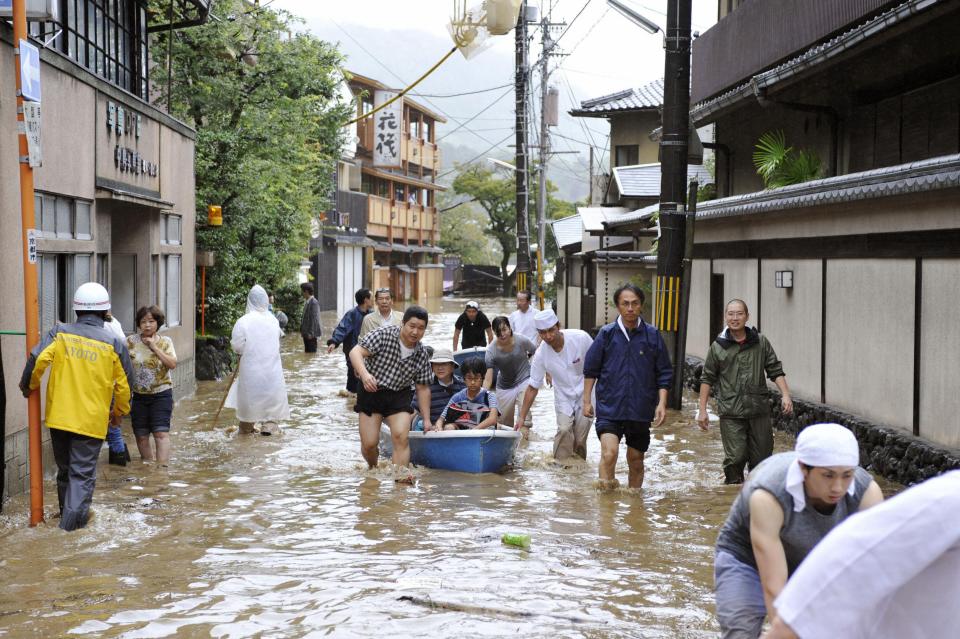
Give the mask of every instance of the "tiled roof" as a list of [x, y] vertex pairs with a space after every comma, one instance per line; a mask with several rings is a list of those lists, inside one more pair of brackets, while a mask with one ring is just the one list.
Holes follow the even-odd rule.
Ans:
[[[651, 164], [615, 167], [613, 171], [617, 187], [621, 196], [628, 198], [659, 197], [661, 180], [660, 162]], [[715, 180], [703, 165], [688, 165], [688, 181], [696, 179], [702, 184], [711, 183]]]
[[960, 187], [960, 153], [911, 163], [811, 181], [805, 183], [698, 203], [697, 218], [710, 219], [835, 204]]
[[583, 228], [586, 232], [602, 232], [604, 229], [604, 224], [618, 216], [626, 213], [628, 209], [621, 207], [578, 207], [577, 210], [581, 220]]
[[570, 114], [576, 116], [588, 116], [612, 113], [655, 109], [659, 109], [663, 103], [663, 79], [658, 79], [641, 87], [628, 89], [604, 96], [582, 101], [579, 109], [570, 110]]
[[561, 250], [565, 248], [582, 242], [583, 225], [579, 214], [575, 214], [561, 219], [549, 222], [558, 246]]
[[[659, 203], [655, 203], [650, 205], [628, 213], [619, 216], [608, 223], [609, 227], [613, 228], [642, 221], [650, 221], [655, 213], [659, 212]], [[659, 229], [658, 223], [655, 227]]]

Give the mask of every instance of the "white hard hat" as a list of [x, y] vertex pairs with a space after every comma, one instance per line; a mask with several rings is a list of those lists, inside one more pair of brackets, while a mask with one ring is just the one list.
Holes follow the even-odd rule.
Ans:
[[73, 311], [101, 311], [110, 310], [111, 306], [108, 292], [103, 286], [95, 282], [87, 282], [78, 287], [75, 293], [73, 301]]

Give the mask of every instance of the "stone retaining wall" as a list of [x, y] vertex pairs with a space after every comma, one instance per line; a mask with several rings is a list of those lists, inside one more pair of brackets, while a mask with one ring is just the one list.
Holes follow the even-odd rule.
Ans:
[[221, 379], [232, 371], [233, 363], [233, 352], [228, 338], [208, 336], [195, 338], [195, 380], [212, 380]]
[[[862, 466], [888, 479], [907, 485], [919, 482], [952, 469], [960, 469], [960, 450], [943, 447], [917, 437], [902, 430], [873, 423], [830, 406], [794, 398], [794, 414], [787, 416], [781, 412], [779, 391], [768, 390], [768, 400], [772, 422], [776, 429], [795, 435], [807, 425], [826, 422], [838, 423], [847, 427], [855, 434], [860, 445]], [[697, 358], [687, 357], [684, 369], [684, 386], [698, 392], [703, 361]]]

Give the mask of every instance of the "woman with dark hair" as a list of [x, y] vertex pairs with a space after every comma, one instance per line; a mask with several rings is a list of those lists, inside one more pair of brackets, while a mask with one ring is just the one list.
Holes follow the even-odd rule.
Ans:
[[[487, 347], [485, 361], [488, 368], [484, 382], [484, 388], [493, 389], [493, 369], [497, 369], [496, 398], [500, 413], [500, 423], [513, 427], [516, 408], [529, 382], [530, 374], [529, 358], [536, 352], [536, 345], [529, 339], [519, 334], [514, 335], [509, 319], [504, 316], [497, 316], [492, 323], [495, 341]], [[527, 420], [520, 429], [526, 439], [533, 419], [528, 415]]]
[[[131, 417], [133, 430], [142, 461], [155, 461], [164, 466], [169, 462], [170, 452], [169, 432], [173, 406], [173, 394], [170, 373], [177, 365], [177, 358], [172, 340], [168, 337], [156, 334], [165, 321], [165, 314], [158, 306], [142, 306], [136, 313], [135, 321], [138, 332], [126, 338], [134, 372]], [[155, 453], [151, 446], [151, 434], [154, 441]]]

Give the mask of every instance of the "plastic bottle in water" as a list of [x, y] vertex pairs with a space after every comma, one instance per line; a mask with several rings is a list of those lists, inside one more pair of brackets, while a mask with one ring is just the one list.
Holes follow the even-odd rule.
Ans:
[[519, 533], [504, 533], [501, 539], [503, 544], [515, 546], [528, 550], [531, 544], [531, 538], [529, 534]]

